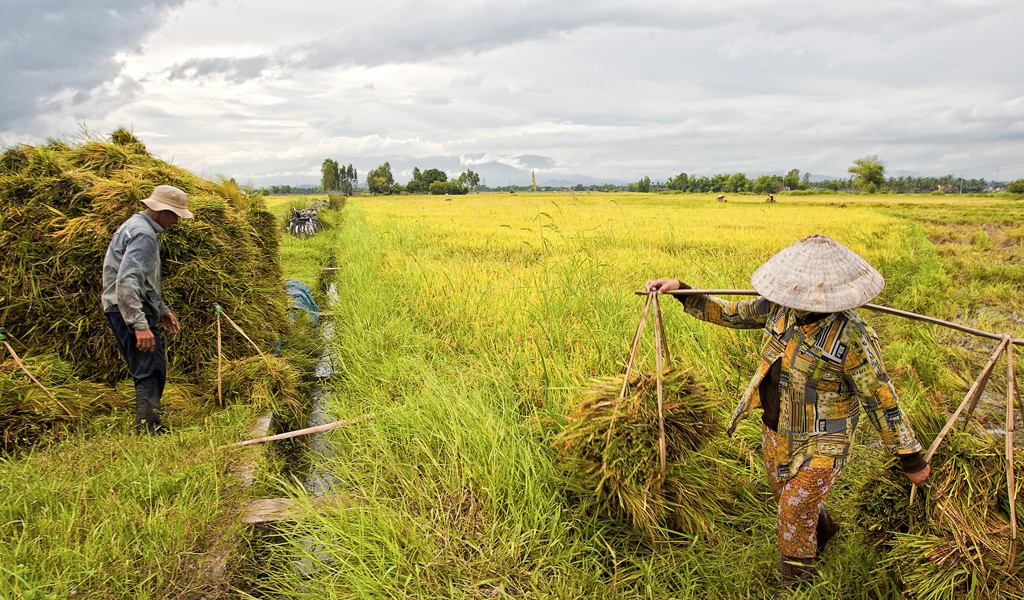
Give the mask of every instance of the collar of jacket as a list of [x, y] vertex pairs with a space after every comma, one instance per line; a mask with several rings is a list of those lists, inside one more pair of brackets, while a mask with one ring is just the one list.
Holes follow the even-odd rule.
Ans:
[[137, 214], [143, 215], [142, 216], [150, 225], [156, 233], [161, 233], [165, 231], [165, 228], [163, 227], [148, 215], [144, 209]]

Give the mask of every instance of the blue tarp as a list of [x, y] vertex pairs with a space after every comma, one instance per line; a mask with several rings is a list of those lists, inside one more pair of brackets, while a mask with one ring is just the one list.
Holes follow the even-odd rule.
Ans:
[[308, 312], [309, 319], [312, 324], [316, 325], [318, 321], [320, 309], [312, 296], [311, 291], [308, 285], [301, 281], [293, 279], [285, 280], [287, 291], [291, 299], [290, 307], [303, 310]]

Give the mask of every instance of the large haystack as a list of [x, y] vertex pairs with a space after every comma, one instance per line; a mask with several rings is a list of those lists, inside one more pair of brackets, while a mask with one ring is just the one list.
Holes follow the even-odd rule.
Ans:
[[[106, 142], [92, 140], [72, 144], [56, 140], [40, 146], [22, 145], [8, 148], [0, 157], [0, 295], [6, 298], [0, 306], [0, 322], [30, 348], [55, 352], [74, 367], [80, 376], [111, 383], [125, 374], [100, 306], [101, 270], [105, 250], [116, 228], [132, 214], [144, 208], [140, 203], [157, 184], [177, 185], [188, 194], [195, 219], [181, 222], [162, 236], [164, 298], [182, 323], [182, 333], [166, 341], [171, 373], [197, 373], [216, 355], [213, 302], [219, 302], [238, 324], [268, 351], [289, 325], [285, 315], [286, 300], [278, 255], [278, 234], [274, 218], [259, 197], [246, 194], [233, 185], [209, 182], [149, 155], [143, 143], [121, 128]], [[234, 359], [252, 354], [240, 336], [226, 335], [225, 354]]]
[[[140, 202], [157, 185], [169, 183], [187, 192], [195, 219], [182, 221], [162, 235], [163, 292], [165, 301], [179, 318], [183, 330], [175, 337], [165, 336], [171, 381], [187, 386], [196, 384], [207, 394], [216, 362], [215, 316], [211, 306], [216, 301], [266, 353], [292, 328], [286, 313], [287, 300], [279, 258], [279, 227], [260, 196], [241, 190], [233, 182], [213, 183], [151, 156], [141, 142], [125, 129], [118, 129], [108, 141], [52, 142], [37, 146], [19, 145], [5, 149], [0, 159], [0, 322], [25, 345], [27, 355], [55, 354], [80, 379], [109, 384], [128, 376], [100, 306], [102, 260], [115, 230], [129, 216], [145, 207]], [[243, 360], [253, 356], [253, 348], [229, 327], [224, 327], [224, 359]]]

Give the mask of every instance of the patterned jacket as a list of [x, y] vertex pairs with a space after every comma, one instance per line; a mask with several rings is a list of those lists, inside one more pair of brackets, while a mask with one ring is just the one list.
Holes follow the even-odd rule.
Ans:
[[921, 447], [898, 400], [883, 363], [877, 336], [854, 310], [831, 314], [816, 322], [801, 327], [796, 325], [796, 312], [762, 298], [732, 302], [708, 295], [679, 297], [689, 314], [714, 324], [739, 329], [764, 329], [758, 368], [735, 410], [727, 433], [733, 434], [739, 421], [760, 406], [759, 385], [775, 361], [782, 356], [779, 390], [778, 477], [786, 480], [807, 464], [812, 468], [841, 468], [848, 459], [862, 408], [887, 449], [924, 467], [920, 455]]

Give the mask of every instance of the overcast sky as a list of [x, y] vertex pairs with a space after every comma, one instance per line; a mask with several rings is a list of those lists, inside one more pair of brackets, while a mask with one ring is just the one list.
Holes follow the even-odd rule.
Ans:
[[207, 176], [222, 175], [258, 185], [318, 182], [320, 162], [327, 156], [365, 170], [389, 159], [403, 182], [412, 166], [483, 170], [491, 186], [536, 168], [538, 181], [587, 177], [600, 180], [664, 179], [679, 172], [706, 174], [741, 171], [752, 175], [798, 169], [820, 175], [844, 176], [853, 159], [877, 153], [891, 172], [1009, 179], [1024, 177], [1024, 6], [1021, 0], [700, 1], [459, 1], [101, 0], [79, 1], [0, 0], [0, 143], [37, 142], [87, 131], [105, 135], [121, 124], [133, 129], [155, 155]]

